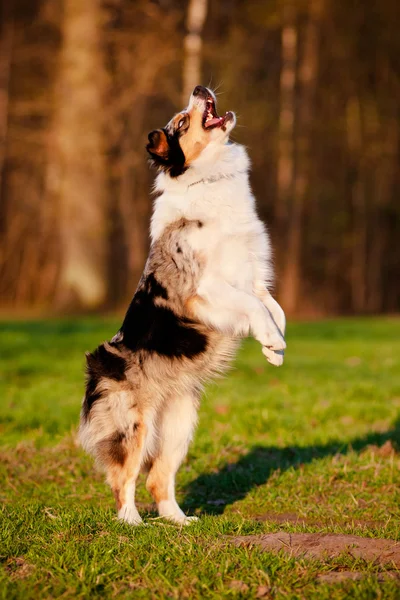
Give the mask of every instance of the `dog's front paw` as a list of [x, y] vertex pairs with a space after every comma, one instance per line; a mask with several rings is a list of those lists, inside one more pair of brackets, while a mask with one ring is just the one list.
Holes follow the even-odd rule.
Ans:
[[275, 366], [282, 366], [284, 359], [284, 351], [282, 350], [278, 350], [276, 351], [272, 350], [268, 347], [264, 346], [262, 349], [262, 351], [264, 355], [269, 363]]
[[262, 345], [268, 348], [273, 351], [282, 351], [286, 349], [286, 343], [283, 337], [276, 328], [273, 332], [268, 332], [262, 341]]

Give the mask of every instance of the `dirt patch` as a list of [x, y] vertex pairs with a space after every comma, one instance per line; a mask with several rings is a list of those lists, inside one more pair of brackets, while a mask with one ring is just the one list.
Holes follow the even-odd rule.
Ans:
[[249, 586], [247, 584], [240, 580], [234, 580], [230, 582], [229, 585], [230, 588], [238, 591], [244, 593], [248, 592], [249, 588]]
[[364, 538], [359, 536], [339, 534], [297, 533], [278, 532], [271, 534], [228, 537], [228, 539], [237, 546], [244, 546], [248, 547], [253, 545], [261, 547], [263, 550], [277, 553], [281, 551], [295, 557], [332, 558], [345, 554], [355, 558], [359, 558], [369, 561], [373, 561], [379, 564], [394, 566], [400, 569], [400, 543], [389, 539], [382, 539]]
[[12, 580], [24, 579], [30, 576], [34, 570], [34, 566], [28, 563], [21, 557], [13, 557], [7, 560], [6, 567], [6, 571], [9, 575]]
[[349, 580], [352, 581], [358, 581], [371, 577], [376, 578], [378, 581], [383, 582], [393, 581], [400, 582], [400, 573], [392, 572], [377, 573], [367, 572], [339, 571], [341, 572], [331, 572], [318, 575], [317, 580], [318, 582], [331, 584], [336, 583], [341, 583]]

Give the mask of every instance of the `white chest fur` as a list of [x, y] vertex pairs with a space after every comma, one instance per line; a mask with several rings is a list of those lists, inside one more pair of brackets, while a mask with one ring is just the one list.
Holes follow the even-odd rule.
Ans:
[[[248, 159], [243, 147], [231, 145], [219, 149], [219, 156], [215, 156], [212, 162], [209, 156], [206, 163], [195, 164], [184, 174], [176, 180], [163, 175], [158, 178], [156, 188], [163, 193], [157, 198], [151, 226], [151, 236], [154, 241], [161, 235], [165, 227], [183, 217], [189, 220], [198, 220], [203, 226], [192, 230], [188, 236], [188, 241], [194, 250], [199, 251], [206, 259], [205, 276], [217, 276], [233, 286], [250, 292], [255, 278], [254, 265], [256, 257], [265, 262], [269, 259], [269, 246], [264, 227], [256, 215], [255, 202], [248, 183]], [[270, 278], [267, 272], [266, 279]]]

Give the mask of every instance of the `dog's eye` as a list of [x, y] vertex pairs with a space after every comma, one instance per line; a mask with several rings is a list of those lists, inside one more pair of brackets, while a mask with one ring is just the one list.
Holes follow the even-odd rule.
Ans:
[[178, 129], [179, 129], [185, 124], [186, 120], [186, 118], [182, 118], [178, 123]]

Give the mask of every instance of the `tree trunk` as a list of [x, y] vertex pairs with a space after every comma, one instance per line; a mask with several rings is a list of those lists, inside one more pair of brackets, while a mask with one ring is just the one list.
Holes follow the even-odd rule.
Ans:
[[355, 94], [349, 98], [347, 106], [347, 133], [350, 158], [352, 184], [351, 185], [351, 201], [353, 217], [351, 251], [350, 278], [351, 300], [351, 308], [357, 312], [365, 311], [366, 295], [367, 224], [366, 189], [366, 170], [364, 152], [364, 147], [366, 143], [363, 124], [362, 106], [359, 97]]
[[288, 314], [294, 313], [298, 308], [300, 292], [302, 243], [303, 237], [303, 216], [305, 204], [309, 195], [311, 172], [310, 143], [315, 105], [315, 95], [318, 72], [318, 60], [321, 19], [324, 0], [311, 0], [308, 17], [304, 32], [304, 41], [299, 63], [298, 76], [298, 97], [299, 101], [295, 127], [296, 140], [295, 151], [295, 163], [291, 170], [293, 196], [288, 221], [286, 256], [286, 264], [283, 272], [280, 297], [283, 305]]
[[[278, 238], [280, 242], [280, 255], [284, 256], [280, 263], [281, 269], [284, 273], [286, 254], [286, 236], [288, 212], [294, 190], [294, 156], [296, 84], [298, 52], [298, 36], [296, 18], [297, 17], [295, 3], [291, 0], [284, 0], [282, 16], [281, 47], [280, 101], [280, 107], [278, 131], [277, 188], [275, 210], [275, 217], [277, 226]], [[280, 299], [282, 287], [278, 279], [278, 288]]]
[[282, 47], [280, 87], [279, 139], [278, 154], [278, 182], [276, 212], [278, 223], [284, 221], [287, 216], [288, 204], [293, 193], [294, 171], [294, 135], [296, 78], [297, 60], [297, 38], [296, 11], [292, 0], [285, 0], [282, 17], [283, 21], [281, 41]]
[[297, 57], [297, 31], [295, 6], [292, 0], [285, 0], [282, 17], [283, 21], [281, 39], [281, 62], [279, 130], [277, 177], [277, 200], [275, 213], [280, 231], [282, 236], [287, 216], [290, 199], [293, 193], [294, 175], [294, 135], [295, 113], [295, 100]]
[[12, 9], [13, 4], [7, 0], [1, 0], [0, 31], [0, 200], [2, 195], [2, 186], [4, 167], [6, 154], [8, 119], [9, 89], [10, 76], [12, 57], [12, 52], [14, 32], [14, 17]]
[[139, 279], [144, 267], [147, 255], [148, 247], [147, 215], [149, 211], [149, 203], [147, 199], [147, 190], [138, 190], [137, 179], [137, 169], [139, 164], [143, 168], [135, 153], [132, 144], [134, 138], [134, 130], [137, 123], [132, 123], [134, 116], [142, 125], [143, 121], [140, 109], [129, 119], [127, 131], [122, 141], [121, 150], [123, 162], [121, 173], [119, 201], [125, 236], [127, 243], [127, 250], [128, 284], [125, 288], [124, 292], [132, 296], [132, 289]]
[[375, 151], [374, 156], [376, 162], [374, 182], [373, 199], [370, 215], [371, 222], [369, 238], [367, 280], [367, 311], [374, 313], [382, 312], [386, 309], [385, 303], [387, 296], [386, 290], [388, 265], [387, 256], [391, 255], [387, 217], [391, 200], [395, 193], [395, 185], [398, 168], [399, 128], [399, 115], [396, 98], [397, 89], [393, 82], [393, 74], [390, 63], [385, 55], [377, 57], [377, 90], [375, 98], [375, 111], [379, 116], [374, 144]]
[[58, 305], [62, 307], [93, 309], [102, 305], [106, 299], [106, 185], [103, 128], [102, 118], [105, 86], [105, 72], [100, 44], [101, 20], [100, 3], [96, 0], [65, 0], [62, 26], [63, 42], [61, 53], [57, 91], [57, 106], [54, 124], [54, 157], [49, 169], [49, 186], [58, 198], [60, 233], [61, 265], [58, 294]]
[[207, 0], [189, 0], [186, 24], [187, 32], [184, 39], [183, 76], [183, 106], [187, 103], [189, 97], [195, 86], [201, 83], [201, 65], [202, 43], [202, 32], [207, 13]]

